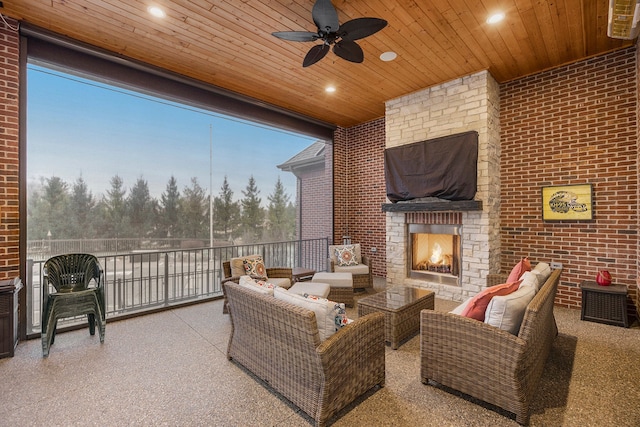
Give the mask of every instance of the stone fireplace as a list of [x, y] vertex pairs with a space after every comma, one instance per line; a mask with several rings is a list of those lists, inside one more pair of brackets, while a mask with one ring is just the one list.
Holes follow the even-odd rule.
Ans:
[[[455, 300], [462, 300], [475, 294], [485, 287], [487, 274], [500, 271], [499, 208], [500, 194], [499, 158], [500, 154], [499, 103], [499, 86], [488, 72], [481, 72], [386, 102], [386, 148], [392, 147], [469, 131], [478, 131], [478, 148], [477, 191], [474, 200], [457, 202], [431, 198], [383, 204], [383, 209], [386, 213], [387, 286], [408, 285], [432, 289], [439, 297]], [[415, 245], [424, 243], [424, 237], [416, 237], [415, 234], [447, 235], [448, 237], [429, 237], [427, 245], [434, 246], [436, 242], [444, 259], [437, 262], [432, 249], [426, 249], [427, 253], [415, 254]]]

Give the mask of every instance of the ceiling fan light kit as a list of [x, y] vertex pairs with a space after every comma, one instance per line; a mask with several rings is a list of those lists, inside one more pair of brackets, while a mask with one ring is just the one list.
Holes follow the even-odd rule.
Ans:
[[333, 50], [334, 54], [348, 61], [356, 63], [362, 63], [364, 59], [364, 53], [359, 45], [355, 41], [369, 36], [383, 29], [387, 24], [387, 20], [366, 17], [353, 19], [341, 25], [339, 24], [337, 12], [330, 0], [316, 0], [312, 10], [312, 17], [317, 29], [317, 33], [302, 31], [285, 31], [272, 33], [272, 35], [284, 40], [298, 42], [305, 42], [321, 40], [323, 44], [313, 46], [306, 55], [303, 61], [303, 68], [314, 64], [326, 56], [329, 50]]
[[608, 26], [607, 35], [612, 38], [628, 40], [632, 40], [636, 38], [640, 31], [640, 0], [609, 0]]

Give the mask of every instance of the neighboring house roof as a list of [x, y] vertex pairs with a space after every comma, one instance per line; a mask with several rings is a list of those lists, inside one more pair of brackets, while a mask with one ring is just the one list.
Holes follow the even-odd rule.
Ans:
[[294, 171], [301, 168], [306, 168], [312, 166], [324, 166], [325, 142], [318, 140], [285, 162], [276, 166], [281, 170], [295, 173]]

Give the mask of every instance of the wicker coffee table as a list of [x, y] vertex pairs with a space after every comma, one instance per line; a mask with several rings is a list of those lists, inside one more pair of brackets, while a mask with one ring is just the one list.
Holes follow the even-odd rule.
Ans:
[[434, 309], [435, 292], [419, 288], [400, 286], [395, 286], [370, 296], [364, 297], [358, 300], [358, 317], [374, 312], [383, 312], [385, 316], [385, 340], [391, 343], [391, 349], [397, 349], [401, 342], [417, 333], [420, 328], [420, 311], [424, 309]]

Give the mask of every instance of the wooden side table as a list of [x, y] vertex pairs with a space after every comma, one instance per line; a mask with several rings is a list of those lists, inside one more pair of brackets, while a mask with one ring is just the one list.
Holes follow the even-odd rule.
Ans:
[[311, 279], [316, 272], [315, 270], [301, 267], [294, 267], [292, 270], [292, 274], [293, 280], [294, 282], [305, 281], [311, 280]]
[[581, 320], [603, 323], [618, 326], [629, 327], [627, 308], [627, 287], [623, 285], [618, 285], [600, 286], [594, 281], [583, 281], [580, 285], [582, 292], [582, 299]]

